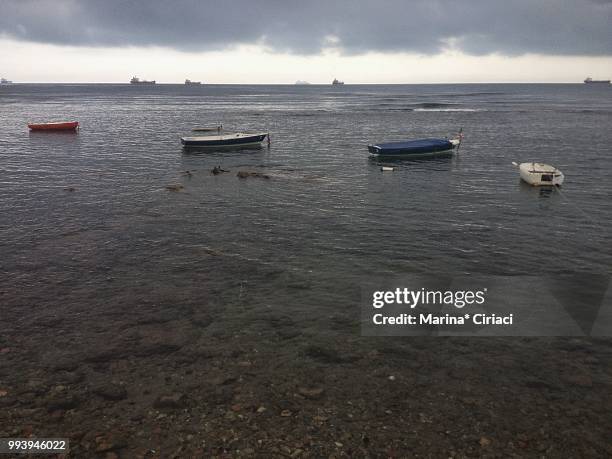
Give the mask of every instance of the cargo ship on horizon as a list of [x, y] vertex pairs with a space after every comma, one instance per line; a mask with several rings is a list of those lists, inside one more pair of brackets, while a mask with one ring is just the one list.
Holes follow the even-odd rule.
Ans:
[[130, 84], [139, 85], [152, 85], [156, 84], [156, 81], [154, 80], [141, 80], [137, 77], [135, 76], [130, 80]]
[[585, 84], [610, 84], [610, 80], [594, 80], [590, 77], [587, 77], [584, 81]]

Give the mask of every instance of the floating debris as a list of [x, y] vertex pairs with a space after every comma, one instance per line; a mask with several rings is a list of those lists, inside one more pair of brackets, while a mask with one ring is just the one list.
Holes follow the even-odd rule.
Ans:
[[169, 185], [165, 187], [168, 191], [177, 192], [182, 190], [183, 188], [184, 190], [184, 186], [179, 184], [174, 184], [176, 185]]

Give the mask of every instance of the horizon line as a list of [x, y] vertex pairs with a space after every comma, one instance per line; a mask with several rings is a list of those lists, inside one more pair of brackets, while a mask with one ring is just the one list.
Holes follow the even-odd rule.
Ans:
[[[202, 83], [198, 85], [191, 86], [218, 86], [222, 85], [227, 86], [231, 85], [236, 86], [244, 85], [261, 86], [342, 86], [391, 85], [445, 85], [454, 84], [459, 85], [463, 84], [467, 85], [486, 84], [581, 84], [585, 84], [584, 81], [573, 81], [556, 82], [528, 81], [521, 82], [511, 81], [462, 82], [442, 82], [428, 83], [424, 82], [388, 83], [345, 83], [341, 85], [334, 85], [331, 83], [236, 83]], [[182, 82], [156, 82], [153, 84], [132, 84], [128, 82], [72, 82], [68, 81], [56, 82], [32, 81], [26, 81], [16, 82], [12, 81], [9, 83], [3, 83], [0, 86], [27, 85], [28, 84], [45, 84], [49, 85], [58, 84], [102, 85], [149, 86], [172, 85], [189, 86]]]

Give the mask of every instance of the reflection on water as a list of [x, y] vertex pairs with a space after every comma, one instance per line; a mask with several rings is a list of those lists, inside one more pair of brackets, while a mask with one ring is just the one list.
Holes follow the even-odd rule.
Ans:
[[449, 163], [452, 159], [454, 155], [452, 151], [450, 152], [427, 153], [421, 154], [399, 155], [370, 155], [369, 158], [370, 162], [379, 165], [395, 164], [395, 165], [415, 163], [425, 163], [438, 164]]
[[188, 154], [227, 154], [245, 152], [256, 152], [261, 151], [264, 147], [260, 144], [258, 145], [231, 145], [215, 147], [197, 146], [186, 145], [182, 145], [183, 153]]
[[558, 190], [556, 186], [548, 186], [544, 185], [540, 186], [533, 186], [519, 179], [519, 184], [521, 192], [533, 196], [538, 196], [544, 198], [548, 198], [555, 194]]
[[78, 135], [79, 131], [78, 129], [64, 130], [55, 130], [49, 129], [51, 130], [29, 130], [29, 135], [31, 138], [36, 137], [44, 138], [46, 136], [52, 137], [55, 136], [74, 136]]

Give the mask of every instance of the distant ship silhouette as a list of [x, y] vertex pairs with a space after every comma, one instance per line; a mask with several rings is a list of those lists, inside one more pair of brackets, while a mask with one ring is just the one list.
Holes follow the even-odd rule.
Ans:
[[156, 81], [154, 80], [149, 80], [151, 81], [145, 80], [141, 80], [137, 77], [135, 76], [130, 80], [130, 84], [139, 85], [147, 85], [156, 84]]
[[594, 80], [590, 77], [587, 77], [584, 81], [585, 84], [610, 84], [610, 80]]

